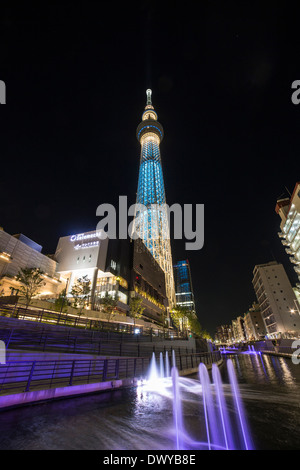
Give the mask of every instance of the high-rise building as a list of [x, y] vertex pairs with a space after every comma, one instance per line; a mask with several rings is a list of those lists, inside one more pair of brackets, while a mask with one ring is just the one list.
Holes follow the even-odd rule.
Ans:
[[215, 341], [221, 344], [230, 344], [232, 341], [232, 327], [229, 325], [221, 325], [216, 328]]
[[176, 295], [176, 305], [184, 307], [195, 313], [195, 306], [191, 274], [190, 265], [188, 260], [178, 261], [174, 266], [175, 293]]
[[251, 341], [254, 340], [259, 340], [263, 339], [266, 333], [265, 325], [262, 318], [260, 309], [258, 304], [253, 303], [252, 307], [245, 313], [244, 318], [245, 335], [247, 340]]
[[238, 316], [236, 319], [236, 331], [237, 333], [234, 341], [241, 342], [245, 341], [246, 337], [245, 330], [245, 326], [244, 319], [242, 316]]
[[[281, 219], [281, 223], [280, 225], [281, 231], [278, 235], [282, 240], [282, 244], [287, 247], [285, 248], [288, 255], [290, 255], [290, 261], [294, 264], [294, 268], [298, 276], [300, 282], [300, 181], [295, 186], [292, 196], [289, 198], [285, 198], [277, 200], [276, 208], [275, 209], [276, 213], [280, 215]], [[298, 287], [300, 287], [300, 283], [299, 283]]]
[[231, 324], [232, 336], [232, 342], [238, 342], [239, 340], [239, 332], [237, 319], [233, 319]]
[[141, 152], [137, 196], [137, 210], [135, 216], [134, 230], [146, 246], [165, 274], [166, 284], [166, 292], [170, 307], [174, 306], [176, 302], [173, 273], [173, 269], [170, 240], [169, 224], [164, 185], [160, 151], [160, 144], [164, 135], [162, 125], [158, 122], [158, 118], [153, 106], [151, 96], [152, 92], [149, 88], [146, 92], [147, 97], [147, 101], [145, 109], [142, 115], [142, 120], [137, 128], [136, 135], [141, 145]]
[[295, 304], [296, 298], [289, 280], [282, 264], [273, 261], [266, 264], [256, 265], [253, 272], [254, 277], [252, 282], [260, 308], [263, 320], [264, 321], [268, 337], [272, 338], [298, 336], [300, 329], [300, 316], [295, 310]]
[[65, 279], [56, 273], [57, 263], [51, 257], [42, 254], [42, 246], [22, 234], [10, 235], [0, 228], [0, 293], [6, 296], [19, 294], [20, 284], [15, 278], [21, 269], [37, 268], [42, 271], [44, 280], [43, 284], [40, 288], [36, 298], [55, 298], [65, 287], [66, 283]]

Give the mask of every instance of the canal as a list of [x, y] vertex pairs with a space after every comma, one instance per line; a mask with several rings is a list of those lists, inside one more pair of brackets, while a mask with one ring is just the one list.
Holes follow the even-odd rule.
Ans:
[[[26, 449], [115, 450], [151, 450], [174, 449], [174, 435], [172, 430], [173, 416], [171, 387], [157, 393], [140, 387], [40, 404], [4, 411], [0, 415], [1, 428], [0, 450]], [[230, 355], [233, 363], [253, 443], [254, 449], [277, 450], [300, 449], [300, 365], [294, 365], [290, 359], [256, 354]], [[184, 426], [193, 440], [199, 442], [205, 441], [205, 430], [203, 409], [199, 405], [201, 397], [197, 375], [182, 379], [183, 409]], [[226, 364], [227, 355], [220, 369], [225, 395], [230, 396], [230, 390]], [[234, 413], [229, 401], [229, 414]], [[190, 449], [198, 448], [191, 443]]]

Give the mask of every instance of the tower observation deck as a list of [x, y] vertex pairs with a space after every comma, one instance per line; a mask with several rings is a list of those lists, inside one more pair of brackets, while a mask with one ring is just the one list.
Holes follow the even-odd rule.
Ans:
[[138, 126], [136, 131], [136, 135], [141, 145], [141, 150], [137, 197], [137, 210], [135, 218], [135, 230], [164, 272], [166, 283], [166, 292], [169, 302], [169, 307], [176, 306], [175, 293], [170, 239], [169, 222], [166, 202], [164, 185], [160, 151], [160, 143], [163, 139], [164, 133], [162, 125], [158, 121], [158, 117], [152, 104], [152, 93], [150, 89], [146, 90], [147, 102], [142, 116], [142, 120]]

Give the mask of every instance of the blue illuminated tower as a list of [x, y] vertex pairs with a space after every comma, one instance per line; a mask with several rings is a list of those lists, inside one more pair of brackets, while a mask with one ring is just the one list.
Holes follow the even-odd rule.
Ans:
[[166, 202], [160, 151], [160, 143], [164, 137], [163, 128], [157, 119], [157, 115], [152, 104], [151, 96], [152, 92], [149, 88], [146, 92], [147, 98], [146, 106], [142, 116], [142, 120], [137, 128], [136, 134], [141, 146], [141, 151], [139, 175], [137, 195], [137, 210], [135, 220], [135, 231], [142, 240], [164, 272], [166, 281], [166, 293], [171, 307], [176, 304], [173, 273], [173, 269], [169, 230], [169, 223]]

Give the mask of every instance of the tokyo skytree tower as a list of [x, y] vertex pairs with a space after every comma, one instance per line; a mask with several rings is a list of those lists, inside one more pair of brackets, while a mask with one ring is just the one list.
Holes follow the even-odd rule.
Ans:
[[175, 306], [175, 293], [170, 239], [169, 224], [166, 202], [160, 151], [160, 143], [163, 138], [163, 128], [157, 119], [157, 114], [154, 109], [151, 98], [152, 92], [149, 88], [146, 92], [147, 98], [147, 102], [142, 116], [142, 120], [137, 128], [136, 135], [141, 145], [141, 152], [138, 185], [137, 196], [137, 210], [135, 218], [135, 230], [164, 272], [166, 283], [166, 294], [168, 298], [170, 307]]

